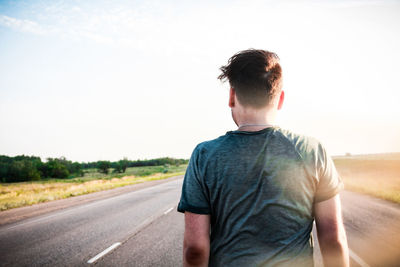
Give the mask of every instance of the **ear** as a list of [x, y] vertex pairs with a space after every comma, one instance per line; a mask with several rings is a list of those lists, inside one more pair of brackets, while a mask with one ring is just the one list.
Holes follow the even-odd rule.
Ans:
[[231, 108], [235, 107], [235, 96], [236, 94], [234, 89], [232, 88], [230, 88], [229, 101], [228, 106], [229, 104], [230, 109]]
[[280, 110], [282, 107], [284, 100], [284, 94], [285, 96], [283, 89], [280, 94], [278, 105], [277, 109]]

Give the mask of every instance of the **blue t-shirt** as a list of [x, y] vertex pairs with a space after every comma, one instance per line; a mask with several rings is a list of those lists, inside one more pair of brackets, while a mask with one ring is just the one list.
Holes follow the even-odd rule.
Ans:
[[186, 211], [199, 214], [209, 214], [211, 219], [210, 248], [209, 266], [313, 266], [313, 246], [311, 235], [313, 220], [313, 204], [328, 199], [336, 195], [343, 186], [332, 161], [321, 144], [315, 139], [295, 134], [277, 127], [270, 127], [256, 132], [231, 131], [216, 139], [199, 144], [192, 153], [184, 179], [178, 211], [182, 212]]

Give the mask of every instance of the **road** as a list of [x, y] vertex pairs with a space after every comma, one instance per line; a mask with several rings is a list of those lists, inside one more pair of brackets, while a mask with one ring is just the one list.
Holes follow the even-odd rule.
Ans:
[[360, 194], [344, 191], [341, 195], [344, 222], [348, 238], [349, 247], [354, 254], [359, 256], [370, 266], [400, 266], [400, 205]]
[[119, 242], [123, 243], [133, 236], [141, 229], [151, 222], [156, 221], [158, 217], [163, 216], [165, 211], [177, 205], [182, 183], [182, 179], [169, 182], [108, 198], [44, 214], [0, 227], [0, 265], [5, 266], [74, 266], [87, 265], [88, 260], [113, 244]]
[[[131, 192], [124, 192], [118, 195], [76, 205], [23, 219], [0, 226], [0, 266], [86, 266], [90, 265], [103, 266], [182, 266], [183, 215], [175, 211], [179, 200], [182, 178]], [[345, 191], [341, 193], [346, 230], [352, 255], [352, 266], [400, 266], [400, 206], [373, 198]], [[318, 254], [316, 253], [317, 265], [320, 265]]]

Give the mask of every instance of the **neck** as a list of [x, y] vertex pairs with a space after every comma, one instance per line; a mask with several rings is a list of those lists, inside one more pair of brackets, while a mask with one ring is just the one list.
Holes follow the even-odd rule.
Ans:
[[270, 127], [275, 126], [272, 124], [240, 124], [242, 125], [238, 125], [238, 129], [236, 130], [243, 131], [257, 131]]
[[239, 130], [252, 131], [258, 131], [265, 128], [273, 126], [273, 125], [275, 121], [275, 114], [272, 113], [274, 112], [261, 112], [257, 110], [253, 111], [242, 112], [236, 116], [235, 121], [235, 122], [239, 128], [237, 129]]

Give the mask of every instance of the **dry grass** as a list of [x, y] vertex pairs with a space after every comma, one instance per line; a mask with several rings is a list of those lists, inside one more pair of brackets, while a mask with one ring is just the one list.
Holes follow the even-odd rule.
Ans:
[[[23, 206], [90, 193], [109, 189], [153, 180], [163, 179], [183, 174], [186, 166], [182, 166], [180, 169], [176, 168], [173, 173], [161, 174], [159, 173], [146, 176], [140, 176], [130, 175], [119, 178], [110, 178], [110, 176], [99, 179], [90, 176], [83, 178], [77, 178], [69, 180], [43, 181], [6, 184], [0, 184], [0, 211]], [[337, 168], [345, 184], [345, 189], [367, 194], [394, 202], [400, 203], [400, 159], [391, 157], [375, 157], [367, 156], [365, 157], [342, 157], [333, 159]], [[143, 168], [134, 171], [141, 171], [137, 175], [146, 174], [147, 169]], [[151, 171], [159, 171], [155, 169]]]
[[343, 180], [345, 185], [345, 189], [370, 195], [397, 203], [400, 203], [400, 160], [392, 157], [388, 159], [382, 158], [375, 158], [351, 157], [349, 158], [338, 158], [334, 159], [337, 169]]
[[158, 173], [148, 176], [141, 177], [133, 176], [127, 176], [119, 178], [106, 179], [102, 179], [83, 181], [82, 180], [63, 182], [41, 182], [29, 182], [6, 184], [0, 184], [0, 211], [23, 206], [59, 199], [105, 190], [123, 186], [140, 183], [148, 181], [164, 179], [182, 174], [185, 172], [176, 172], [165, 174]]

